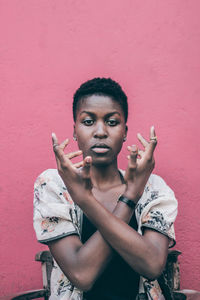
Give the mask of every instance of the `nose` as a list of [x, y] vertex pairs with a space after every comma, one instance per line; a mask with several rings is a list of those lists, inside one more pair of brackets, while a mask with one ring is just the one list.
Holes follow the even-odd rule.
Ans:
[[95, 125], [94, 137], [97, 138], [104, 139], [102, 138], [107, 138], [108, 135], [106, 125], [104, 122], [97, 122], [96, 127]]

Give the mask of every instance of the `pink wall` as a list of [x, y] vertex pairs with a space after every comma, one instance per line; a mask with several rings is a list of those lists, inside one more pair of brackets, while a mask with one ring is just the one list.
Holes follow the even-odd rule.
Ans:
[[[40, 265], [34, 261], [34, 254], [45, 247], [37, 243], [32, 225], [32, 203], [33, 183], [37, 175], [44, 169], [55, 167], [55, 163], [51, 148], [51, 132], [55, 131], [61, 139], [72, 136], [72, 126], [71, 105], [73, 92], [82, 82], [95, 76], [110, 76], [121, 83], [129, 96], [130, 110], [128, 143], [136, 143], [136, 134], [139, 130], [147, 136], [149, 126], [155, 124], [159, 141], [156, 153], [156, 173], [160, 174], [174, 190], [179, 201], [179, 215], [176, 222], [177, 248], [183, 252], [181, 259], [181, 277], [182, 287], [200, 289], [200, 221], [199, 214], [200, 204], [199, 200], [200, 188], [199, 180], [200, 166], [198, 157], [200, 152], [199, 140], [200, 132], [198, 124], [200, 88], [199, 82], [200, 68], [200, 2], [196, 0], [191, 1], [181, 0], [155, 1], [127, 0], [123, 1], [69, 0], [52, 1], [26, 0], [0, 0], [0, 86], [1, 140], [0, 144], [1, 154], [1, 173], [0, 188], [1, 198], [0, 221], [1, 240], [0, 249], [0, 295], [40, 287], [41, 283]], [[126, 152], [124, 149], [120, 163], [121, 167], [126, 165]], [[71, 150], [76, 145], [72, 141]]]

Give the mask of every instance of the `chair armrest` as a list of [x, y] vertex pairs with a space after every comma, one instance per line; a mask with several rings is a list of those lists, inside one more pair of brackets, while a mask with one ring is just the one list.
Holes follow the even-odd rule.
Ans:
[[8, 296], [4, 296], [0, 297], [0, 300], [26, 300], [38, 298], [44, 297], [44, 299], [48, 299], [47, 290], [41, 289], [36, 290], [25, 291], [17, 293], [16, 293], [12, 295]]
[[53, 261], [52, 256], [50, 252], [51, 251], [42, 251], [38, 252], [35, 256], [35, 261], [46, 262], [51, 262]]
[[168, 261], [175, 262], [177, 261], [179, 255], [183, 253], [182, 252], [178, 250], [174, 249], [169, 249], [168, 252]]
[[167, 261], [166, 266], [164, 271], [166, 279], [167, 279], [169, 287], [174, 291], [175, 290], [179, 290], [180, 288], [180, 269], [179, 264], [178, 257], [181, 253], [181, 251], [175, 250], [169, 250], [168, 253]]
[[185, 295], [187, 300], [200, 300], [200, 291], [185, 289], [179, 291]]
[[42, 266], [42, 270], [43, 284], [43, 288], [47, 290], [48, 290], [48, 294], [50, 297], [50, 292], [51, 288], [50, 284], [51, 280], [51, 274], [53, 266], [53, 259], [51, 254], [50, 251], [41, 251], [37, 253], [35, 257], [35, 260], [41, 262]]
[[176, 300], [186, 300], [187, 298], [185, 294], [180, 291], [174, 291], [173, 294], [173, 299]]

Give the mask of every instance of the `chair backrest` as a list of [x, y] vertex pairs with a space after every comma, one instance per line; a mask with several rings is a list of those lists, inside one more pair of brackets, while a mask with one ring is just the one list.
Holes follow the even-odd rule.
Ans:
[[[159, 279], [159, 283], [164, 293], [167, 297], [167, 299], [173, 299], [173, 293], [174, 291], [178, 291], [180, 288], [180, 271], [179, 266], [178, 257], [181, 253], [180, 251], [176, 250], [169, 250], [168, 255], [166, 266], [163, 273]], [[46, 291], [47, 289], [47, 293], [49, 297], [51, 288], [50, 283], [51, 274], [53, 266], [53, 259], [51, 254], [50, 251], [42, 251], [38, 253], [37, 253], [35, 257], [35, 261], [40, 261], [42, 264], [43, 286]]]
[[178, 257], [181, 253], [180, 251], [176, 250], [169, 250], [168, 255], [166, 266], [164, 271], [167, 277], [167, 280], [170, 287], [173, 291], [178, 290], [180, 290], [180, 268], [179, 264]]
[[51, 254], [50, 251], [42, 251], [38, 253], [37, 253], [35, 257], [36, 262], [37, 261], [40, 261], [42, 265], [42, 269], [43, 283], [43, 288], [48, 291], [47, 292], [48, 296], [50, 296], [51, 286], [51, 274], [53, 266], [53, 259]]
[[162, 290], [165, 299], [170, 300], [185, 300], [186, 296], [180, 291], [180, 271], [178, 257], [181, 253], [180, 251], [176, 250], [169, 250], [166, 265], [164, 270], [160, 277], [158, 279], [159, 284]]

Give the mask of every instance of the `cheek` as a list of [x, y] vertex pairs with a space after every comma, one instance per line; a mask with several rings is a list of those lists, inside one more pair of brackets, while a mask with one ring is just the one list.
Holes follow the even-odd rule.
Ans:
[[81, 143], [85, 138], [86, 135], [84, 129], [83, 131], [81, 127], [77, 127], [79, 128], [76, 128], [76, 135], [77, 141]]
[[82, 147], [83, 148], [85, 143], [84, 142], [85, 138], [84, 140], [84, 136], [80, 137], [80, 135], [77, 139], [77, 141], [79, 148], [81, 148], [82, 151]]
[[123, 144], [124, 139], [125, 135], [125, 130], [121, 130], [123, 129], [119, 130], [115, 133], [115, 139], [117, 144]]
[[116, 151], [118, 154], [121, 150], [123, 145], [123, 140], [122, 140], [118, 141], [118, 142], [116, 146]]
[[124, 137], [120, 131], [116, 137], [117, 138], [113, 141], [114, 143], [113, 148], [114, 148], [116, 153], [119, 153], [123, 145], [124, 139]]
[[83, 132], [79, 131], [77, 135], [77, 143], [79, 147], [80, 150], [84, 151], [85, 148], [86, 150], [89, 146], [88, 147], [89, 142], [89, 138], [88, 135], [87, 135]]

